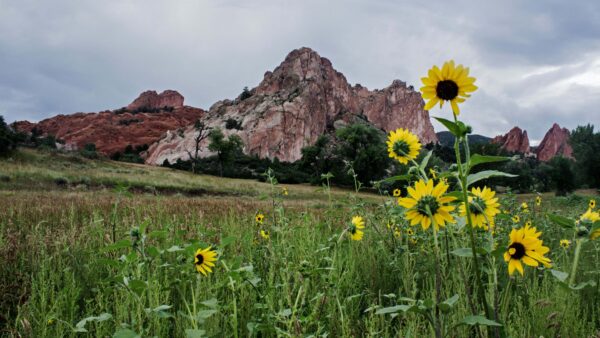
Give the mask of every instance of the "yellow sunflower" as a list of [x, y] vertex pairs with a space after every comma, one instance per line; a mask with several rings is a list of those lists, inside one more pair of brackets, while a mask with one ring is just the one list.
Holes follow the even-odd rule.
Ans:
[[[594, 223], [600, 221], [600, 213], [598, 212], [594, 212], [590, 207], [580, 218], [580, 224], [583, 223]], [[590, 239], [593, 240], [600, 238], [600, 229], [595, 229], [597, 230], [592, 231], [590, 235]]]
[[541, 196], [537, 196], [536, 199], [536, 206], [540, 206], [542, 202], [542, 200]]
[[515, 223], [519, 223], [520, 221], [520, 217], [518, 215], [514, 215], [512, 218], [513, 222]]
[[401, 190], [399, 189], [394, 189], [393, 192], [393, 196], [396, 197], [400, 197], [401, 193]]
[[288, 189], [285, 187], [282, 188], [282, 193], [284, 196], [288, 196]]
[[264, 222], [265, 216], [262, 214], [260, 213], [255, 216], [255, 221], [260, 224], [262, 224]]
[[520, 207], [521, 207], [521, 209], [524, 213], [528, 213], [529, 212], [529, 208], [527, 203], [525, 202], [523, 202]]
[[566, 249], [570, 246], [571, 242], [571, 241], [566, 239], [562, 239], [561, 241], [560, 239], [560, 246], [565, 249]]
[[[494, 225], [494, 218], [500, 211], [499, 209], [500, 205], [494, 191], [487, 187], [482, 188], [484, 189], [476, 188], [472, 188], [471, 192], [473, 196], [468, 197], [471, 221], [473, 226], [483, 228], [487, 230], [489, 225], [493, 227]], [[459, 208], [460, 216], [466, 216], [466, 210], [465, 203], [462, 203]]]
[[434, 65], [428, 72], [428, 76], [421, 78], [424, 86], [420, 88], [423, 98], [428, 101], [424, 108], [426, 110], [430, 110], [439, 102], [441, 107], [445, 101], [449, 101], [451, 105], [454, 114], [458, 116], [460, 112], [458, 104], [464, 102], [466, 98], [470, 97], [469, 93], [473, 92], [478, 88], [474, 85], [475, 77], [469, 77], [469, 68], [462, 65], [455, 66], [454, 61], [452, 60], [444, 63], [441, 69]]
[[414, 159], [418, 156], [421, 145], [417, 136], [406, 129], [401, 128], [390, 132], [387, 142], [389, 157], [398, 160], [402, 164], [408, 164], [409, 161]]
[[268, 240], [270, 238], [270, 234], [268, 230], [264, 231], [266, 230], [260, 230], [260, 235], [263, 239]]
[[508, 272], [511, 276], [516, 269], [522, 276], [524, 273], [522, 263], [530, 266], [537, 267], [541, 262], [545, 267], [550, 267], [551, 260], [543, 255], [549, 252], [549, 248], [544, 246], [543, 245], [543, 241], [539, 239], [541, 232], [537, 232], [536, 228], [531, 228], [526, 226], [523, 228], [511, 230], [509, 244], [507, 250], [504, 254], [504, 259], [508, 264]]
[[394, 232], [393, 234], [395, 238], [400, 239], [401, 237], [401, 232], [399, 228], [395, 228]]
[[201, 273], [205, 276], [213, 270], [210, 268], [215, 266], [214, 262], [217, 260], [217, 253], [210, 247], [203, 249], [198, 249], [196, 252], [194, 262], [197, 271]]
[[349, 228], [350, 235], [352, 240], [358, 241], [362, 240], [364, 234], [365, 233], [361, 230], [364, 229], [365, 225], [364, 219], [360, 216], [354, 216], [351, 221], [351, 225]]
[[596, 205], [596, 203], [595, 199], [590, 199], [589, 204], [589, 209], [595, 209]]
[[410, 236], [413, 236], [414, 234], [414, 230], [410, 228], [406, 229], [406, 234]]
[[443, 182], [439, 182], [435, 187], [432, 179], [427, 182], [420, 180], [414, 186], [407, 189], [409, 197], [398, 199], [398, 204], [408, 210], [405, 214], [405, 218], [410, 221], [412, 226], [420, 223], [423, 229], [426, 231], [435, 220], [436, 230], [448, 223], [454, 223], [454, 219], [450, 214], [456, 207], [447, 204], [455, 200], [455, 197], [446, 196], [444, 195], [449, 186]]

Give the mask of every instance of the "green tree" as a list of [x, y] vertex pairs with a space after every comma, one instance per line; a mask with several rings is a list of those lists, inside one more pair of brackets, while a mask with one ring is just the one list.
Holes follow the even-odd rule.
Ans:
[[10, 127], [6, 124], [3, 116], [0, 116], [0, 156], [4, 156], [8, 154], [13, 151], [16, 147], [17, 143], [17, 136]]
[[551, 165], [550, 175], [556, 190], [556, 196], [563, 196], [570, 192], [572, 192], [576, 187], [575, 177], [573, 169], [573, 165], [572, 161], [568, 159], [560, 156], [553, 158], [549, 163], [550, 167]]
[[219, 170], [220, 176], [223, 176], [224, 167], [232, 161], [235, 155], [242, 153], [243, 141], [238, 135], [230, 135], [227, 139], [219, 128], [211, 130], [209, 137], [209, 144], [208, 149], [216, 154], [217, 159], [219, 163]]
[[589, 124], [585, 126], [579, 126], [571, 133], [569, 141], [570, 144], [573, 149], [573, 155], [576, 160], [576, 174], [578, 179], [578, 183], [587, 185], [596, 188], [600, 187], [600, 133], [594, 133], [594, 126]]

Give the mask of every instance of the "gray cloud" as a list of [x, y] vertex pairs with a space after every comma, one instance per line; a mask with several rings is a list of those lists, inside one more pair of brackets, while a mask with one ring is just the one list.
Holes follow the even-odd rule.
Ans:
[[[109, 1], [57, 0], [52, 2], [28, 0], [0, 0], [0, 112], [9, 121], [24, 119], [39, 120], [56, 114], [109, 109], [126, 105], [145, 89], [176, 89], [185, 96], [187, 104], [207, 108], [218, 100], [237, 96], [243, 87], [258, 85], [264, 73], [278, 65], [290, 50], [303, 46], [311, 47], [327, 58], [353, 83], [359, 83], [372, 89], [386, 87], [397, 77], [420, 88], [420, 79], [430, 66], [451, 58], [470, 67], [480, 89], [462, 107], [464, 119], [474, 126], [476, 133], [494, 136], [518, 125], [528, 130], [531, 139], [540, 140], [553, 121], [570, 128], [587, 122], [600, 125], [600, 2], [579, 0], [566, 2], [558, 0], [535, 1], [513, 0], [494, 3], [475, 1], [369, 1], [365, 0], [333, 1], [233, 1], [149, 1], [137, 0]], [[431, 115], [450, 115], [449, 110], [436, 110]]]

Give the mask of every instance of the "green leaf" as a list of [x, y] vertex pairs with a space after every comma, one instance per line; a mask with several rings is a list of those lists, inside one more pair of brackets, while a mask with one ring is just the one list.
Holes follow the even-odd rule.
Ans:
[[288, 308], [281, 310], [278, 314], [278, 316], [285, 317], [287, 317], [291, 315], [292, 314], [292, 310]]
[[205, 301], [202, 301], [201, 304], [210, 308], [216, 308], [218, 305], [218, 300], [215, 298], [210, 299]]
[[554, 214], [550, 214], [546, 215], [550, 218], [548, 219], [556, 224], [568, 229], [571, 229], [575, 227], [575, 221], [572, 220], [566, 217]]
[[428, 163], [432, 155], [433, 151], [434, 150], [432, 150], [427, 153], [427, 154], [423, 159], [421, 162], [420, 167], [420, 168], [423, 172], [427, 166]]
[[131, 247], [131, 243], [130, 240], [126, 239], [125, 239], [114, 243], [105, 247], [100, 250], [102, 252], [108, 252]]
[[199, 319], [204, 320], [210, 317], [216, 313], [217, 313], [217, 310], [212, 310], [212, 309], [210, 310], [204, 310], [198, 311], [197, 316]]
[[473, 257], [471, 248], [459, 248], [449, 252], [452, 254], [459, 257], [464, 257], [471, 258]]
[[126, 285], [135, 293], [139, 296], [141, 296], [145, 290], [146, 290], [147, 286], [146, 282], [139, 280], [130, 280], [126, 282]]
[[226, 237], [222, 238], [220, 244], [220, 248], [223, 248], [235, 242], [236, 238], [237, 237], [231, 236]]
[[467, 178], [467, 184], [468, 186], [476, 182], [492, 177], [516, 177], [519, 175], [515, 175], [494, 170], [485, 170], [474, 174], [470, 174]]
[[91, 321], [96, 322], [102, 322], [108, 320], [112, 318], [112, 315], [108, 313], [103, 313], [98, 316], [91, 316], [86, 318], [82, 320], [77, 323], [74, 329], [75, 332], [88, 332], [85, 328], [86, 324]]
[[564, 272], [552, 269], [550, 271], [553, 276], [558, 280], [562, 282], [565, 282], [568, 277], [569, 274]]
[[580, 290], [589, 287], [596, 287], [596, 282], [593, 280], [588, 280], [590, 281], [580, 283], [576, 285], [572, 286], [569, 286], [570, 289], [575, 290]]
[[179, 246], [175, 245], [172, 246], [165, 251], [170, 252], [174, 252], [183, 251], [184, 249]]
[[410, 175], [397, 175], [399, 176], [395, 176], [384, 179], [380, 182], [388, 183], [392, 183], [398, 181], [407, 181], [411, 179], [413, 177]]
[[439, 304], [440, 310], [445, 313], [449, 312], [455, 305], [459, 298], [459, 296], [460, 295], [456, 294], [450, 298]]
[[480, 164], [498, 162], [507, 161], [512, 159], [510, 157], [498, 156], [491, 156], [485, 155], [475, 154], [471, 156], [469, 163], [469, 167], [472, 168]]
[[185, 330], [186, 338], [200, 338], [205, 337], [206, 332], [205, 330], [195, 329], [187, 329]]
[[129, 329], [120, 329], [114, 333], [112, 337], [115, 338], [140, 338], [141, 336], [135, 332]]
[[502, 327], [502, 324], [498, 323], [483, 316], [467, 316], [457, 325], [463, 325], [461, 324], [473, 326], [475, 325], [492, 326]]
[[396, 306], [381, 308], [376, 311], [375, 314], [383, 315], [386, 314], [392, 314], [400, 312], [400, 311], [405, 312], [411, 311], [415, 309], [417, 307], [414, 305], [396, 305]]
[[455, 123], [449, 120], [442, 118], [438, 117], [434, 117], [437, 121], [441, 123], [456, 137], [461, 137], [461, 128]]

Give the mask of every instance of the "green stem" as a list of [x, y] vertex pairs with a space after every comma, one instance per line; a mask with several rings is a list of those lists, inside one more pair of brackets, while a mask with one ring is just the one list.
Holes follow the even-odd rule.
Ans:
[[576, 273], [582, 245], [582, 239], [576, 239], [576, 244], [575, 253], [570, 276], [569, 285], [573, 286], [576, 280]]

